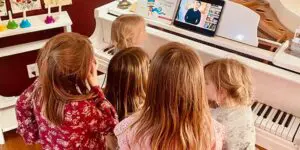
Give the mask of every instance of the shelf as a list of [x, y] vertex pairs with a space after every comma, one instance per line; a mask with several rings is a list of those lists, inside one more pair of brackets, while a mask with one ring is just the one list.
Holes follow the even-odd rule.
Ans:
[[15, 105], [18, 97], [6, 97], [0, 96], [0, 110], [3, 109], [10, 107]]
[[45, 44], [49, 39], [45, 39], [47, 40], [43, 40], [31, 42], [17, 45], [13, 46], [6, 47], [2, 48], [0, 48], [0, 58], [3, 57], [9, 56], [13, 55], [27, 52], [31, 51], [38, 50], [44, 46]]
[[[63, 27], [70, 27], [72, 24], [72, 22], [67, 12], [66, 11], [62, 11], [60, 17], [58, 12], [56, 13], [52, 13], [53, 17], [55, 18], [56, 22], [52, 24], [45, 24], [44, 21], [47, 15], [47, 14], [38, 15], [26, 17], [31, 22], [32, 26], [28, 28], [19, 28], [12, 30], [9, 29], [0, 33], [0, 38], [2, 38], [16, 35], [25, 34], [27, 33], [39, 31], [51, 29]], [[14, 18], [15, 21], [19, 24], [23, 18]], [[3, 23], [6, 24], [7, 24], [8, 20], [4, 20]]]

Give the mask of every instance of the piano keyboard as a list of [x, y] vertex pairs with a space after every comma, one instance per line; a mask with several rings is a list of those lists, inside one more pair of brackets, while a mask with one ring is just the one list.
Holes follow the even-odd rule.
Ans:
[[109, 63], [111, 59], [113, 56], [114, 52], [110, 49], [105, 49], [103, 50], [95, 50], [95, 54], [98, 64], [98, 70], [103, 73], [106, 73], [108, 68]]
[[251, 106], [256, 127], [266, 131], [272, 134], [291, 142], [299, 141], [300, 137], [300, 128], [299, 130], [300, 124], [300, 119], [292, 114], [288, 114], [288, 113], [272, 107], [262, 103], [256, 101]]

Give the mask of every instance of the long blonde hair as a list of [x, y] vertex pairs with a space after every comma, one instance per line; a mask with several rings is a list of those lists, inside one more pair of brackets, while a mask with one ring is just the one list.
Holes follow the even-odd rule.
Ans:
[[94, 96], [89, 93], [88, 87], [86, 84], [87, 75], [90, 70], [91, 63], [94, 57], [92, 48], [90, 43], [87, 37], [81, 35], [76, 33], [64, 33], [56, 36], [50, 39], [42, 49], [40, 50], [37, 61], [39, 69], [40, 74], [39, 78], [41, 85], [41, 90], [42, 96], [41, 98], [42, 110], [46, 118], [51, 122], [56, 125], [58, 125], [62, 123], [64, 119], [64, 107], [67, 102], [74, 100], [85, 100]]
[[143, 17], [137, 15], [131, 14], [120, 15], [116, 20], [113, 21], [111, 29], [111, 39], [112, 45], [116, 48], [120, 50], [122, 50], [126, 48], [133, 47], [140, 33], [144, 31], [142, 30], [145, 30], [145, 21]]
[[[243, 64], [236, 60], [232, 59], [220, 59], [212, 61], [205, 65], [205, 75], [216, 87], [219, 92], [221, 89], [225, 89], [228, 98], [230, 98], [235, 104], [242, 105], [248, 105], [252, 103], [252, 95], [253, 91], [252, 86], [251, 75], [249, 69]], [[231, 103], [226, 101], [225, 100], [225, 105], [229, 103]]]
[[114, 55], [109, 64], [107, 75], [107, 81], [106, 86], [104, 91], [107, 98], [112, 104], [116, 108], [120, 121], [126, 117], [130, 114], [136, 112], [140, 107], [144, 100], [146, 96], [146, 91], [148, 72], [149, 58], [147, 54], [140, 48], [136, 47], [132, 47], [123, 50]]
[[159, 48], [151, 62], [148, 80], [148, 85], [145, 102], [139, 118], [134, 125], [137, 126], [136, 142], [142, 143], [149, 135], [151, 138], [150, 144], [152, 149], [156, 150], [177, 149], [181, 150], [194, 149], [206, 150], [211, 148], [212, 138], [211, 134], [212, 130], [211, 123], [211, 117], [207, 101], [205, 87], [202, 62], [196, 53], [188, 46], [178, 43], [173, 42], [165, 45]]

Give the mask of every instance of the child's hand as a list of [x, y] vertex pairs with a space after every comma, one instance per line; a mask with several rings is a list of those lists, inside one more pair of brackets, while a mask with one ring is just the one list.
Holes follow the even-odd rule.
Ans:
[[96, 60], [94, 59], [92, 63], [90, 68], [90, 72], [88, 73], [88, 77], [87, 77], [89, 85], [92, 87], [95, 86], [99, 86], [99, 84], [97, 78], [97, 71], [98, 65]]

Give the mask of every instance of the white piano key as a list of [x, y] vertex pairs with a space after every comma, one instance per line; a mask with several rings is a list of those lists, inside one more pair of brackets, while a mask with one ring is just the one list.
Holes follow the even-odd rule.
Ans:
[[274, 123], [273, 121], [272, 121], [278, 110], [276, 109], [274, 109], [274, 113], [273, 113], [271, 117], [270, 115], [270, 119], [269, 119], [265, 128], [265, 130], [270, 132], [272, 127]]
[[283, 114], [283, 112], [281, 111], [279, 116], [278, 117], [276, 121], [271, 128], [271, 133], [275, 135], [276, 135], [276, 132], [279, 125], [278, 123]]
[[296, 135], [295, 134], [294, 138], [293, 142], [298, 145], [299, 143], [300, 145], [300, 127], [299, 129], [300, 125], [298, 125], [298, 130], [297, 128]]
[[287, 138], [287, 140], [292, 141], [295, 134], [297, 130], [299, 123], [300, 123], [300, 119], [299, 118], [295, 118], [295, 119], [290, 131], [289, 132]]
[[282, 135], [282, 136], [284, 139], [288, 139], [288, 134], [292, 127], [295, 119], [297, 118], [293, 117], [288, 127], [286, 128], [284, 128]]
[[261, 128], [265, 130], [267, 130], [264, 128], [266, 128], [268, 121], [272, 121], [272, 119], [273, 119], [275, 114], [277, 110], [278, 109], [272, 109], [270, 113], [267, 118], [265, 118], [263, 119], [261, 124], [260, 127]]
[[261, 115], [257, 117], [256, 121], [255, 119], [255, 124], [256, 126], [260, 126], [260, 124], [261, 124], [263, 119], [265, 119], [263, 117], [269, 107], [268, 105], [266, 108], [265, 106], [265, 108]]
[[284, 119], [281, 125], [278, 126], [276, 133], [277, 136], [281, 136], [283, 131], [285, 127], [286, 126], [284, 126], [289, 116], [289, 114], [287, 114]]

